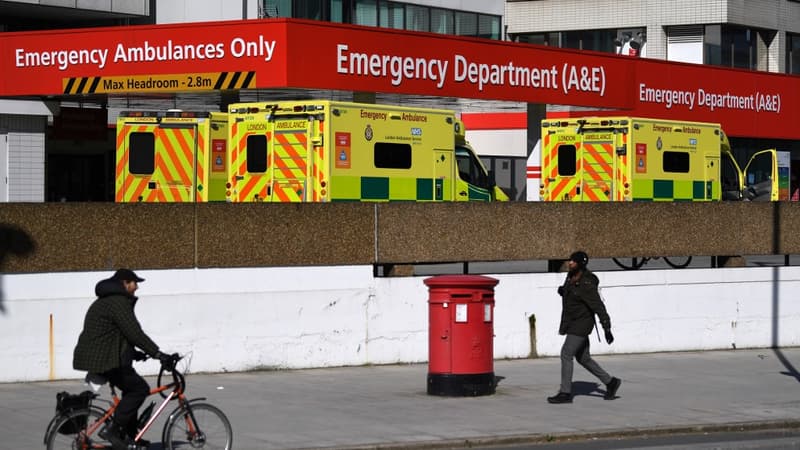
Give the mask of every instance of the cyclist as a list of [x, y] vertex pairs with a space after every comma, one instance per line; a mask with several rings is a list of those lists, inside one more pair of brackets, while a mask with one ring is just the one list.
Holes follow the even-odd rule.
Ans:
[[[122, 391], [122, 396], [112, 422], [100, 431], [100, 436], [112, 443], [113, 450], [136, 448], [137, 420], [138, 410], [148, 395], [150, 388], [146, 381], [134, 370], [132, 360], [144, 360], [149, 355], [160, 360], [164, 364], [168, 364], [174, 356], [160, 352], [158, 346], [143, 331], [134, 313], [134, 307], [138, 298], [134, 295], [140, 282], [145, 281], [128, 268], [116, 270], [112, 277], [98, 282], [95, 288], [96, 299], [86, 313], [83, 328], [74, 351], [73, 362], [74, 369], [88, 371], [87, 380], [108, 381]], [[141, 440], [138, 445], [145, 447], [150, 444]]]

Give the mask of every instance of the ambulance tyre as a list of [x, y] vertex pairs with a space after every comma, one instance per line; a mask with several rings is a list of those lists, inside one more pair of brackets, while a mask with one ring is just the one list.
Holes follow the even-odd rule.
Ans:
[[693, 257], [689, 256], [684, 259], [674, 258], [671, 260], [666, 257], [664, 257], [665, 262], [673, 268], [685, 268], [692, 262], [692, 258]]

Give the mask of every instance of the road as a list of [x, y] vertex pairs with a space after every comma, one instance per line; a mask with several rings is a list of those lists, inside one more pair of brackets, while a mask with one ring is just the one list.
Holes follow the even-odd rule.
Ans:
[[800, 449], [800, 430], [792, 429], [785, 430], [769, 430], [746, 432], [734, 432], [668, 435], [657, 435], [642, 437], [607, 439], [591, 439], [569, 442], [556, 442], [507, 446], [479, 447], [472, 450], [628, 450], [757, 450], [771, 450]]

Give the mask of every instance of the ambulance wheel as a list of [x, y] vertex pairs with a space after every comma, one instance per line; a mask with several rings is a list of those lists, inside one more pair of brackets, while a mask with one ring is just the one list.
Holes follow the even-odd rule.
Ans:
[[678, 258], [674, 258], [671, 260], [666, 257], [664, 257], [665, 262], [670, 266], [674, 268], [685, 268], [692, 262], [692, 258], [693, 257], [689, 256], [684, 259]]

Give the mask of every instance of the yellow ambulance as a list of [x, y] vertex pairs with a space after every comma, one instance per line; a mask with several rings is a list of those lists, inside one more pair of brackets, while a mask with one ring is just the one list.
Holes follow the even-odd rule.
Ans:
[[752, 156], [743, 171], [732, 155], [728, 139], [719, 124], [675, 121], [630, 117], [585, 117], [562, 119], [547, 119], [542, 121], [541, 174], [540, 198], [545, 201], [706, 201], [729, 200], [779, 200], [788, 193], [789, 167], [778, 165], [783, 153], [774, 149], [761, 151]]
[[201, 202], [225, 200], [225, 184], [228, 178], [228, 149], [227, 114], [217, 112], [157, 111], [124, 111], [118, 116], [116, 134], [115, 202]]
[[230, 167], [225, 199], [231, 202], [321, 202], [344, 201], [492, 201], [508, 199], [465, 140], [463, 125], [452, 111], [322, 100], [302, 100], [231, 104], [228, 110], [230, 141]]

